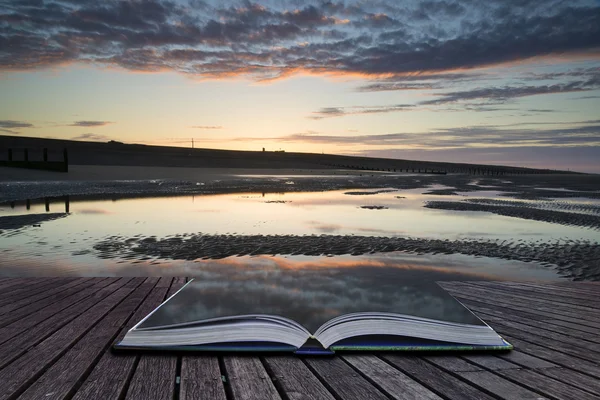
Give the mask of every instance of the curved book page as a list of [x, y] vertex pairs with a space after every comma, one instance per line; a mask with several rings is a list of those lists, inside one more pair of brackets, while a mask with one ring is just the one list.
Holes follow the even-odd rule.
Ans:
[[[304, 346], [314, 345], [314, 338], [322, 341], [325, 347], [341, 345], [345, 339], [358, 336], [391, 335], [402, 337], [409, 335], [421, 335], [423, 339], [444, 341], [460, 339], [471, 345], [482, 343], [492, 346], [504, 344], [496, 333], [469, 310], [434, 282], [424, 281], [418, 272], [392, 266], [339, 267], [335, 266], [295, 268], [273, 265], [248, 266], [240, 264], [215, 262], [213, 266], [204, 266], [198, 278], [190, 282], [133, 328], [125, 337], [124, 343], [132, 343], [131, 339], [141, 340], [161, 336], [164, 343], [169, 343], [173, 346], [183, 346], [186, 339], [189, 346], [205, 345], [214, 340], [230, 343], [241, 342], [279, 342], [299, 347], [311, 337]], [[170, 341], [169, 333], [179, 338]], [[448, 337], [449, 328], [454, 333]]]

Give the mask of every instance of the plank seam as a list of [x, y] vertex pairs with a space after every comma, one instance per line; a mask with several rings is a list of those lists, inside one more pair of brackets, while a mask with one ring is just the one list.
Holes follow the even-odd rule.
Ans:
[[570, 303], [566, 303], [559, 300], [552, 300], [544, 298], [538, 298], [514, 291], [512, 292], [508, 289], [502, 289], [493, 287], [463, 283], [460, 287], [467, 290], [471, 288], [472, 290], [487, 291], [491, 293], [487, 293], [498, 296], [511, 296], [524, 301], [537, 301], [550, 303], [555, 305], [557, 304], [563, 307], [569, 308], [575, 311], [579, 311], [591, 313], [598, 312], [597, 308]]
[[282, 400], [292, 400], [287, 394], [284, 389], [279, 379], [276, 378], [274, 373], [270, 366], [269, 365], [265, 360], [264, 356], [260, 356], [259, 359], [264, 368], [272, 382], [274, 386]]
[[[421, 385], [445, 400], [452, 400], [442, 392], [436, 389], [436, 387], [428, 385], [424, 380], [419, 379], [417, 375], [412, 373], [397, 366], [385, 358], [386, 357], [376, 356], [381, 360], [393, 368], [399, 371], [412, 379]], [[473, 385], [469, 382], [466, 383], [471, 386]], [[439, 368], [435, 364], [434, 367]]]
[[181, 383], [182, 367], [182, 357], [181, 355], [177, 355], [176, 370], [175, 379], [175, 383], [173, 397], [174, 400], [179, 400], [180, 398]]
[[218, 356], [218, 360], [219, 368], [221, 374], [222, 380], [224, 379], [223, 385], [225, 393], [226, 398], [229, 400], [235, 400], [230, 382], [230, 381], [227, 369], [225, 365], [224, 359], [223, 356]]
[[393, 400], [394, 399], [393, 395], [386, 390], [369, 377], [345, 359], [345, 357], [341, 356], [340, 355], [341, 360], [345, 363], [352, 369], [355, 371], [366, 380], [370, 383], [387, 397]]
[[[536, 354], [533, 351], [525, 349], [517, 348], [517, 350], [521, 352], [547, 361], [555, 364], [560, 367], [589, 376], [598, 380], [598, 376], [581, 370], [576, 370], [569, 366], [547, 356]], [[574, 358], [579, 359], [586, 362], [592, 362], [572, 354], [563, 353], [555, 349], [550, 348], [545, 346], [541, 344], [535, 343], [522, 338], [518, 338], [519, 342], [520, 341], [526, 342], [532, 345], [542, 347], [552, 352], [560, 353], [563, 355]], [[600, 367], [600, 364], [597, 365]]]
[[[425, 358], [420, 358], [424, 361], [435, 367], [464, 382], [476, 389], [489, 395], [499, 400], [505, 400], [504, 398], [489, 390], [481, 386], [478, 386], [474, 383], [465, 378], [458, 373], [435, 364]], [[481, 367], [478, 364], [477, 367]]]
[[[16, 390], [14, 392], [8, 399], [10, 400], [15, 399], [22, 394], [36, 381], [51, 367], [67, 352], [77, 343], [91, 330], [107, 315], [123, 301], [130, 295], [127, 295], [120, 301], [111, 308], [104, 314], [88, 329], [83, 332], [72, 342], [70, 346], [63, 350], [53, 358], [39, 371], [28, 379]], [[137, 289], [141, 284], [141, 282], [132, 289], [131, 293]], [[119, 289], [123, 288], [127, 284], [131, 282], [131, 280], [128, 282]], [[27, 350], [31, 352], [31, 349]]]
[[[451, 290], [450, 293], [462, 301], [472, 302], [476, 302], [488, 305], [493, 305], [506, 308], [512, 310], [526, 312], [510, 306], [505, 304], [507, 304], [507, 300], [501, 302], [503, 305], [498, 305], [498, 302], [494, 303], [493, 300], [486, 299], [472, 293], [466, 294], [458, 292]], [[558, 313], [546, 310], [544, 310], [544, 313], [553, 315], [557, 319], [561, 319], [573, 314], [573, 311], [559, 310], [563, 313]], [[598, 325], [596, 321], [583, 320], [579, 323], [589, 327], [598, 328]], [[592, 324], [594, 325], [585, 325], [587, 324]]]
[[[589, 332], [583, 329], [600, 329], [600, 327], [596, 327], [584, 324], [586, 322], [590, 323], [590, 321], [580, 321], [580, 323], [570, 321], [575, 318], [562, 315], [550, 313], [546, 313], [552, 315], [552, 317], [535, 313], [535, 311], [529, 311], [529, 312], [507, 307], [500, 305], [488, 303], [481, 301], [473, 300], [462, 297], [460, 302], [466, 303], [467, 307], [474, 307], [487, 308], [492, 310], [497, 309], [500, 311], [511, 311], [511, 313], [517, 316], [521, 316], [523, 318], [532, 318], [538, 321], [547, 322], [556, 324], [556, 320], [560, 323], [568, 323], [572, 325], [570, 328], [579, 331], [589, 333]], [[555, 322], [548, 322], [553, 320]]]
[[[86, 370], [79, 380], [75, 383], [71, 389], [64, 398], [67, 399], [71, 399], [89, 376], [100, 360], [106, 351], [110, 351], [113, 343], [119, 333], [135, 313], [139, 309], [150, 294], [158, 282], [158, 280], [139, 303], [129, 316], [116, 331], [114, 335], [109, 339], [102, 350], [98, 354], [94, 360], [89, 364]], [[131, 295], [143, 284], [149, 279], [145, 279], [135, 290], [131, 292], [130, 296]], [[129, 296], [128, 295], [124, 300]]]
[[127, 377], [122, 390], [118, 397], [118, 400], [125, 400], [126, 398], [127, 393], [131, 384], [131, 382], [139, 364], [141, 356], [140, 355], [136, 355], [131, 369], [128, 373]]
[[[94, 303], [84, 310], [83, 310], [71, 320], [63, 325], [60, 326], [53, 330], [46, 331], [46, 335], [38, 337], [37, 341], [27, 348], [22, 350], [19, 354], [8, 360], [4, 362], [4, 365], [0, 366], [0, 370], [5, 368], [9, 366], [12, 362], [26, 353], [32, 348], [36, 346], [55, 333], [69, 323], [82, 315], [91, 308], [95, 306], [103, 300], [99, 298], [98, 302]], [[113, 292], [109, 293], [106, 297], [113, 294], [118, 290], [124, 287], [124, 284], [123, 286], [116, 288]], [[55, 315], [56, 313], [50, 316], [39, 322], [43, 322]], [[71, 305], [64, 309], [59, 311], [60, 312], [73, 306]], [[95, 292], [86, 297], [86, 298], [92, 296]], [[106, 288], [101, 288], [97, 290], [99, 291]], [[119, 281], [115, 281], [115, 283]]]
[[306, 360], [306, 358], [302, 357], [301, 360], [307, 367], [310, 371], [323, 385], [330, 393], [336, 400], [342, 400], [344, 399], [335, 392], [335, 391], [329, 384]]
[[[0, 321], [0, 328], [3, 328], [9, 326], [14, 323], [25, 317], [26, 316], [21, 316], [20, 318], [13, 320], [8, 319], [4, 321]], [[36, 313], [59, 302], [64, 300], [69, 297], [74, 296], [80, 293], [81, 289], [79, 291], [72, 294], [64, 298], [40, 308], [40, 309], [34, 311]], [[54, 316], [55, 314], [73, 306], [73, 304], [71, 304], [57, 311], [53, 314], [48, 316], [43, 320], [38, 322], [42, 322]], [[98, 291], [103, 289], [107, 286], [100, 288], [97, 290], [90, 293], [84, 297], [78, 300], [83, 301], [93, 295]], [[100, 280], [94, 283], [94, 284], [90, 286], [92, 287], [111, 278], [101, 278]], [[83, 288], [84, 291], [90, 288], [90, 287], [86, 287], [88, 288]]]
[[[39, 302], [47, 299], [55, 295], [59, 295], [64, 292], [70, 289], [74, 289], [90, 281], [93, 278], [87, 278], [75, 285], [70, 287], [66, 287], [60, 290], [55, 293], [47, 295], [29, 303], [25, 303], [18, 307], [4, 312], [0, 311], [0, 315], [4, 315], [6, 314], [13, 313], [22, 309], [22, 308], [30, 306]], [[11, 303], [1, 306], [5, 307]], [[65, 286], [66, 285], [61, 285], [57, 287]], [[35, 294], [40, 295], [41, 293]], [[81, 291], [81, 288], [78, 289]], [[22, 299], [21, 301], [26, 300]], [[48, 303], [51, 304], [53, 303]]]
[[[584, 391], [593, 395], [596, 396], [598, 395], [582, 386], [575, 386], [569, 383], [551, 376], [544, 374], [537, 370], [527, 369], [530, 371], [544, 376], [545, 378], [553, 380], [565, 386], [570, 387]], [[536, 392], [542, 395], [558, 400], [562, 400], [562, 397], [557, 397], [547, 393], [545, 393], [530, 387], [525, 387], [528, 389]], [[496, 374], [503, 378], [521, 386], [525, 386], [521, 382], [514, 378], [508, 375], [504, 375]], [[562, 368], [561, 366], [557, 368]]]
[[[512, 382], [513, 383], [526, 389], [547, 397], [554, 398], [557, 400], [562, 400], [547, 393], [541, 391], [535, 388], [528, 386], [524, 382], [513, 379], [508, 376], [503, 375], [499, 373], [495, 370], [489, 368], [482, 364], [477, 363], [463, 357], [459, 357], [469, 363], [489, 372], [501, 378]], [[519, 369], [531, 371], [539, 373], [533, 369], [521, 366], [521, 365], [511, 362], [507, 360], [503, 360], [517, 366]]]
[[[568, 327], [565, 327], [548, 322], [534, 320], [538, 322], [543, 322], [548, 325], [552, 325], [549, 327], [543, 327], [537, 326], [520, 321], [515, 320], [506, 318], [507, 322], [515, 324], [519, 324], [530, 328], [534, 328], [540, 330], [564, 335], [569, 337], [578, 341], [584, 341], [596, 345], [600, 345], [600, 340], [594, 341], [590, 339], [582, 337], [573, 336], [565, 332], [560, 330], [564, 328], [568, 329]], [[476, 310], [476, 314], [482, 314], [494, 318], [504, 318], [489, 312]], [[588, 332], [582, 331], [578, 331], [583, 334], [588, 334]], [[576, 331], [578, 329], [571, 328]], [[512, 329], [518, 329], [517, 327]], [[599, 351], [593, 350], [591, 350], [597, 352]], [[494, 322], [491, 323], [494, 324]]]

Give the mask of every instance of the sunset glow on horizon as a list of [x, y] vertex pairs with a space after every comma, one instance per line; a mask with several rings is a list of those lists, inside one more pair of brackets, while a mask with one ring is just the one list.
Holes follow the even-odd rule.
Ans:
[[183, 146], [228, 149], [323, 153], [459, 162], [500, 164], [600, 172], [600, 0], [555, 1], [535, 0], [480, 2], [470, 0], [303, 2], [292, 0], [250, 2], [246, 1], [158, 0], [106, 1], [0, 0], [0, 134], [51, 138]]

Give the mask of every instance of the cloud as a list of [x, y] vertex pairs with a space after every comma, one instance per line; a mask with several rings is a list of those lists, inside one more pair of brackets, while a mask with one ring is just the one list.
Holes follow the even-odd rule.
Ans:
[[86, 133], [70, 138], [73, 140], [98, 141], [109, 141], [110, 137], [103, 135], [92, 133]]
[[[600, 68], [588, 68], [571, 70], [558, 73], [536, 74], [527, 74], [514, 78], [518, 82], [521, 78], [527, 81], [546, 81], [554, 79], [563, 79], [562, 82], [535, 85], [517, 84], [498, 86], [477, 87], [461, 90], [431, 93], [432, 99], [421, 101], [415, 104], [392, 105], [388, 106], [325, 107], [313, 112], [308, 118], [319, 119], [359, 114], [373, 114], [411, 110], [448, 111], [466, 111], [481, 112], [512, 111], [527, 111], [522, 116], [529, 116], [534, 114], [560, 112], [554, 109], [546, 108], [507, 108], [506, 104], [512, 104], [516, 99], [538, 95], [561, 94], [592, 91], [600, 89]], [[431, 90], [435, 88], [447, 88], [453, 85], [478, 80], [485, 80], [487, 84], [490, 80], [489, 75], [472, 73], [447, 73], [445, 74], [433, 74], [405, 76], [394, 76], [373, 80], [357, 89], [360, 92], [371, 92], [409, 90]], [[564, 78], [578, 78], [565, 81]]]
[[317, 120], [326, 118], [346, 116], [350, 115], [373, 114], [388, 113], [390, 112], [407, 111], [415, 106], [411, 104], [396, 104], [398, 105], [380, 106], [364, 106], [342, 107], [326, 107], [312, 113], [308, 117], [308, 118]]
[[33, 127], [33, 124], [25, 122], [20, 121], [8, 120], [0, 120], [0, 128], [7, 130], [22, 128], [29, 128]]
[[106, 121], [77, 121], [73, 123], [68, 126], [81, 127], [96, 127], [105, 126], [109, 124], [112, 124], [112, 122]]
[[[436, 105], [466, 101], [482, 100], [493, 101], [499, 103], [504, 103], [511, 99], [537, 95], [579, 92], [600, 89], [600, 73], [599, 76], [585, 81], [578, 81], [561, 84], [530, 86], [513, 86], [495, 87], [479, 88], [468, 90], [434, 94], [439, 98], [420, 102], [423, 105]], [[540, 112], [546, 112], [545, 110]]]
[[356, 151], [353, 155], [372, 157], [397, 158], [402, 159], [442, 162], [453, 162], [464, 163], [467, 159], [469, 163], [480, 164], [506, 165], [523, 166], [533, 168], [544, 168], [581, 171], [596, 173], [600, 173], [600, 166], [597, 161], [598, 147], [591, 146], [549, 147], [522, 146], [509, 148], [487, 147], [470, 148], [466, 147], [446, 149], [368, 149]]
[[223, 129], [223, 126], [191, 126], [191, 128], [199, 129], [210, 130], [216, 130]]
[[450, 84], [458, 83], [462, 83], [482, 78], [487, 76], [483, 74], [473, 73], [436, 73], [432, 74], [421, 74], [406, 76], [395, 76], [384, 78], [371, 80], [368, 84], [362, 86], [357, 89], [360, 92], [396, 91], [401, 90], [413, 90], [436, 89], [442, 88]]
[[[425, 2], [348, 1], [343, 3], [312, 1], [300, 7], [296, 1], [288, 0], [259, 4], [243, 1], [228, 1], [213, 3], [196, 0], [187, 3], [162, 0], [109, 0], [101, 2], [63, 0], [54, 2], [0, 0], [3, 12], [0, 16], [0, 70], [22, 70], [78, 63], [115, 66], [134, 71], [170, 71], [212, 78], [225, 78], [242, 75], [261, 80], [280, 78], [303, 72], [315, 74], [355, 74], [374, 77], [423, 73], [465, 73], [455, 72], [558, 55], [565, 58], [581, 55], [596, 59], [600, 56], [600, 3], [590, 0], [514, 0], [499, 2], [483, 2], [443, 0], [429, 0]], [[427, 88], [427, 83], [396, 83], [366, 86], [365, 91]]]
[[583, 96], [581, 97], [574, 98], [571, 100], [583, 100], [596, 99], [600, 99], [600, 96]]
[[286, 142], [296, 142], [337, 145], [383, 147], [392, 148], [396, 147], [417, 148], [424, 150], [430, 150], [454, 148], [467, 148], [490, 147], [501, 148], [531, 146], [536, 147], [569, 146], [600, 146], [600, 123], [593, 121], [578, 121], [567, 123], [560, 122], [547, 129], [523, 128], [527, 125], [535, 126], [547, 124], [534, 122], [526, 124], [484, 125], [455, 128], [437, 129], [426, 132], [413, 132], [366, 135], [318, 135], [302, 133], [294, 134], [270, 139], [275, 141]]

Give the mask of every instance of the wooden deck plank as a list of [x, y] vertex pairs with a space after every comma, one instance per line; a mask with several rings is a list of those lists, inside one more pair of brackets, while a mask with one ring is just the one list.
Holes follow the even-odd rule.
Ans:
[[34, 280], [41, 280], [39, 281], [45, 280], [50, 278], [9, 278], [7, 281], [0, 283], [0, 295], [4, 296], [4, 294], [9, 293], [13, 290], [23, 287], [23, 285], [28, 285], [34, 283]]
[[541, 374], [547, 376], [594, 394], [600, 396], [600, 379], [594, 378], [566, 368], [557, 367], [555, 368], [548, 368], [537, 371]]
[[538, 390], [538, 391], [554, 398], [568, 400], [598, 400], [597, 396], [581, 390], [573, 386], [567, 385], [555, 379], [543, 375], [538, 372], [530, 370], [503, 370], [497, 372], [501, 375], [519, 382], [526, 382], [527, 385]]
[[[244, 357], [228, 356], [223, 357], [192, 355], [127, 355], [123, 357], [108, 350], [113, 341], [184, 283], [186, 278], [162, 279], [151, 289], [146, 281], [123, 279], [52, 278], [17, 280], [0, 278], [0, 294], [4, 285], [16, 293], [15, 299], [0, 304], [0, 337], [7, 345], [0, 346], [0, 393], [0, 398], [73, 398], [80, 400], [88, 398], [249, 399], [346, 399], [361, 398], [430, 399], [552, 398], [579, 399], [600, 398], [600, 340], [596, 335], [600, 322], [597, 304], [592, 301], [597, 284], [582, 287], [579, 283], [567, 285], [532, 283], [444, 283], [440, 284], [471, 308], [517, 348], [514, 352], [489, 355], [477, 354], [420, 356], [393, 354], [380, 355], [358, 354], [338, 355], [332, 358], [301, 358], [293, 356]], [[1, 326], [2, 318], [14, 313], [20, 317]], [[179, 369], [182, 383], [176, 383]]]
[[[175, 390], [175, 385], [177, 377], [177, 368], [178, 356], [170, 355], [142, 355], [139, 360], [137, 367], [132, 378], [131, 383], [127, 392], [126, 399], [145, 399], [148, 392], [147, 383], [150, 379], [157, 384], [162, 385], [161, 389], [154, 392], [153, 399], [171, 399]], [[185, 278], [177, 277], [171, 283], [163, 279], [157, 284], [168, 288], [167, 298], [171, 296], [181, 288], [185, 283]], [[155, 364], [161, 367], [156, 369]]]
[[67, 289], [79, 286], [91, 280], [91, 278], [79, 278], [66, 283], [61, 285], [53, 285], [53, 287], [41, 293], [19, 300], [14, 299], [10, 302], [4, 306], [0, 306], [0, 316], [9, 312], [13, 312], [18, 309], [30, 304], [40, 301], [45, 300], [51, 296], [62, 292]]
[[333, 396], [327, 389], [309, 369], [299, 357], [286, 355], [284, 356], [268, 356], [263, 359], [263, 363], [266, 367], [269, 374], [272, 377], [276, 387], [281, 392], [285, 393], [286, 397], [290, 399], [297, 399], [334, 400]]
[[593, 316], [597, 314], [599, 310], [596, 304], [592, 302], [587, 302], [571, 300], [566, 299], [560, 296], [547, 294], [543, 295], [539, 293], [528, 292], [525, 290], [508, 287], [495, 287], [485, 286], [468, 282], [460, 285], [468, 285], [469, 288], [472, 288], [472, 293], [484, 296], [496, 296], [504, 298], [504, 301], [508, 300], [527, 304], [528, 302], [533, 301], [542, 304], [550, 304], [554, 307], [566, 311], [576, 311], [588, 315]]
[[226, 375], [227, 384], [236, 400], [258, 400], [281, 399], [270, 377], [258, 357], [232, 356], [224, 356], [223, 359]]
[[531, 296], [523, 296], [497, 290], [493, 290], [466, 283], [462, 283], [458, 284], [453, 282], [452, 285], [442, 284], [444, 288], [452, 288], [454, 293], [459, 292], [467, 293], [471, 296], [477, 296], [491, 300], [496, 299], [506, 302], [513, 302], [517, 304], [522, 303], [532, 306], [537, 305], [548, 308], [551, 310], [559, 310], [570, 313], [576, 312], [587, 317], [592, 321], [597, 320], [598, 310], [592, 308], [545, 299], [538, 298]]
[[[533, 391], [528, 389], [527, 389], [489, 371], [473, 371], [469, 372], [459, 372], [457, 374], [468, 381], [475, 386], [486, 390], [503, 399], [510, 400], [535, 400], [548, 399]], [[515, 370], [518, 372], [522, 370]], [[507, 370], [510, 371], [516, 371], [514, 370]]]
[[410, 355], [400, 355], [393, 354], [381, 356], [382, 358], [430, 390], [446, 399], [453, 400], [492, 400], [494, 398], [486, 393], [443, 370], [420, 358]]
[[512, 350], [512, 351], [502, 354], [497, 355], [496, 357], [503, 359], [530, 369], [541, 369], [557, 367], [558, 365], [538, 357], [533, 356], [529, 354], [521, 352], [520, 350]]
[[439, 367], [448, 371], [453, 372], [458, 372], [481, 371], [482, 368], [470, 363], [459, 357], [454, 355], [437, 355], [435, 356], [426, 356], [422, 357], [422, 358]]
[[50, 278], [42, 282], [38, 282], [34, 280], [31, 284], [24, 284], [19, 289], [7, 294], [0, 294], [0, 307], [5, 305], [14, 303], [16, 301], [25, 300], [32, 296], [34, 296], [52, 289], [65, 283], [71, 282], [76, 279], [70, 278]]
[[501, 294], [505, 292], [513, 296], [524, 296], [529, 298], [549, 300], [549, 301], [572, 305], [577, 305], [595, 310], [599, 310], [599, 305], [590, 298], [582, 299], [566, 294], [561, 293], [556, 291], [552, 291], [551, 287], [544, 289], [532, 287], [523, 287], [518, 285], [502, 284], [495, 282], [473, 282], [469, 284], [491, 290], [498, 294]]
[[517, 323], [521, 320], [533, 320], [560, 326], [581, 332], [584, 332], [594, 334], [598, 332], [598, 328], [591, 327], [574, 322], [571, 321], [581, 321], [576, 318], [570, 318], [570, 321], [566, 321], [552, 317], [541, 315], [534, 310], [525, 311], [519, 311], [500, 306], [498, 304], [484, 303], [462, 298], [464, 299], [460, 300], [471, 310], [478, 310], [481, 312], [494, 312], [498, 315], [508, 319], [513, 318]]
[[466, 305], [474, 312], [484, 320], [494, 318], [498, 318], [508, 324], [516, 326], [525, 326], [566, 335], [570, 337], [572, 342], [574, 337], [575, 338], [585, 341], [599, 344], [598, 349], [600, 349], [600, 337], [598, 337], [597, 333], [591, 333], [572, 328], [554, 324], [551, 322], [547, 322], [537, 319], [534, 315], [533, 317], [525, 318], [503, 311], [486, 307], [481, 307], [473, 305], [472, 303], [466, 302]]
[[[510, 362], [497, 358], [495, 359], [502, 361], [504, 364], [489, 363], [495, 358], [483, 355], [476, 356], [465, 356], [471, 361], [481, 366], [492, 370], [498, 374], [511, 380], [515, 383], [552, 398], [564, 398], [564, 393], [573, 393], [573, 396], [577, 395], [579, 396], [570, 398], [589, 398], [589, 394], [579, 391], [577, 383], [570, 388], [566, 388], [557, 392], [555, 389], [556, 383], [552, 376], [549, 380], [547, 371], [560, 371], [559, 375], [562, 377], [561, 382], [571, 385], [575, 382], [580, 383], [587, 381], [593, 381], [597, 383], [598, 380], [563, 367], [556, 367], [543, 369], [538, 371], [541, 374], [547, 376], [542, 379], [537, 378], [532, 383], [531, 375], [525, 370], [521, 371], [520, 366]], [[506, 370], [518, 370], [512, 371], [506, 372]], [[571, 380], [564, 378], [571, 377]]]
[[227, 399], [220, 370], [219, 361], [216, 356], [205, 356], [200, 355], [196, 356], [187, 356], [182, 358], [180, 390], [179, 400], [195, 400], [199, 399], [216, 400], [225, 400]]
[[561, 281], [549, 283], [549, 285], [557, 287], [567, 287], [573, 290], [577, 290], [582, 292], [595, 293], [600, 289], [600, 282], [590, 281], [579, 281], [575, 283], [571, 281]]
[[503, 282], [504, 285], [510, 287], [516, 287], [530, 290], [541, 291], [548, 293], [556, 294], [562, 296], [575, 298], [585, 300], [596, 300], [597, 298], [598, 292], [591, 292], [587, 290], [583, 291], [577, 289], [572, 285], [569, 287], [562, 287], [554, 285], [534, 283], [530, 282]]
[[46, 369], [59, 359], [62, 354], [66, 351], [81, 337], [137, 287], [146, 278], [134, 278], [122, 287], [106, 297], [86, 312], [64, 326], [42, 342], [4, 368], [0, 372], [0, 382], [3, 382], [5, 392], [0, 392], [0, 399], [6, 399], [22, 392]]
[[523, 367], [517, 364], [495, 356], [488, 354], [485, 355], [481, 354], [475, 354], [473, 355], [465, 355], [461, 357], [477, 365], [490, 370], [497, 371], [495, 370], [514, 369], [519, 369]]
[[495, 330], [501, 334], [505, 332], [511, 335], [526, 339], [530, 337], [535, 338], [536, 343], [542, 342], [544, 346], [549, 347], [557, 351], [575, 355], [582, 358], [594, 361], [600, 359], [600, 344], [593, 343], [577, 339], [569, 336], [522, 324], [514, 323], [495, 317], [482, 315]]
[[16, 299], [20, 296], [26, 296], [30, 293], [51, 286], [56, 281], [60, 281], [60, 278], [43, 278], [39, 279], [35, 279], [23, 280], [21, 284], [16, 286], [12, 286], [0, 292], [0, 305], [4, 305], [6, 301], [10, 302], [12, 299]]
[[428, 389], [405, 374], [373, 355], [350, 355], [342, 357], [348, 362], [364, 376], [365, 376], [378, 388], [392, 398], [398, 400], [442, 400], [439, 396]]
[[450, 291], [450, 293], [466, 304], [471, 304], [475, 306], [486, 307], [494, 307], [519, 315], [526, 317], [536, 316], [543, 320], [549, 319], [562, 321], [575, 324], [575, 328], [584, 327], [595, 330], [600, 329], [600, 322], [596, 322], [584, 319], [583, 316], [579, 316], [571, 312], [545, 311], [539, 307], [532, 310], [532, 308], [499, 301], [495, 299], [484, 299], [479, 297], [475, 297]]
[[[504, 335], [518, 350], [553, 363], [578, 371], [596, 378], [600, 378], [600, 365], [594, 361], [590, 361], [557, 351], [551, 348], [546, 347], [542, 345], [508, 335]], [[501, 355], [500, 357], [504, 358], [508, 356]]]
[[[0, 332], [3, 332], [4, 327], [19, 325], [23, 325], [32, 319], [34, 315], [38, 316], [42, 315], [47, 318], [61, 308], [70, 307], [75, 303], [77, 299], [86, 297], [93, 292], [88, 289], [91, 287], [95, 287], [103, 282], [108, 280], [103, 278], [99, 278], [61, 292], [53, 295], [41, 301], [35, 302], [6, 314], [0, 317]], [[118, 278], [112, 278], [112, 281], [116, 281]], [[43, 313], [39, 312], [44, 309]]]
[[7, 280], [2, 282], [0, 282], [0, 293], [8, 293], [8, 291], [11, 287], [15, 287], [23, 284], [24, 281], [26, 283], [32, 281], [28, 278], [7, 278]]
[[388, 397], [357, 372], [352, 369], [348, 364], [338, 357], [326, 358], [306, 358], [305, 361], [314, 374], [315, 373], [330, 391], [340, 398], [347, 399], [385, 399]]
[[[30, 318], [24, 319], [19, 321], [2, 329], [3, 330], [1, 338], [10, 337], [10, 346], [3, 346], [0, 352], [0, 367], [3, 367], [21, 354], [42, 341], [69, 322], [73, 320], [92, 307], [103, 300], [106, 297], [126, 284], [129, 279], [117, 279], [103, 280], [85, 293], [88, 297], [53, 314], [47, 310], [43, 310]], [[4, 331], [5, 328], [9, 331]]]
[[175, 387], [175, 374], [172, 372], [176, 370], [177, 357], [165, 355], [158, 355], [154, 356], [142, 357], [136, 369], [134, 378], [131, 383], [125, 399], [134, 399], [138, 400], [151, 399], [173, 399]]
[[[521, 367], [517, 365], [501, 359], [488, 355], [467, 355], [460, 358], [456, 356], [448, 355], [443, 358], [442, 357], [428, 358], [428, 361], [446, 370], [472, 382], [474, 385], [494, 394], [496, 396], [507, 399], [536, 399], [540, 395], [530, 390], [516, 385], [482, 368], [495, 371], [505, 369], [520, 369]], [[467, 359], [476, 370], [467, 368], [460, 363], [470, 364], [465, 361]], [[455, 360], [461, 362], [449, 363], [446, 360]], [[446, 368], [445, 365], [449, 365], [450, 369]]]
[[148, 278], [90, 330], [36, 381], [21, 395], [19, 399], [64, 399], [72, 396], [78, 383], [92, 368], [96, 361], [110, 344], [122, 325], [127, 321], [150, 292], [159, 278]]
[[503, 336], [508, 336], [515, 337], [522, 340], [526, 340], [530, 342], [550, 349], [555, 352], [562, 353], [580, 358], [580, 359], [595, 362], [598, 360], [598, 353], [580, 347], [576, 344], [561, 340], [559, 340], [537, 335], [533, 333], [505, 325], [497, 321], [493, 321], [493, 326], [496, 331]]
[[597, 320], [595, 313], [590, 314], [571, 310], [564, 310], [559, 307], [555, 307], [549, 302], [543, 302], [531, 301], [525, 302], [519, 301], [515, 302], [504, 296], [495, 296], [491, 294], [477, 293], [467, 288], [463, 288], [447, 285], [445, 282], [440, 285], [445, 288], [448, 292], [462, 301], [467, 300], [475, 301], [483, 303], [501, 306], [508, 309], [512, 309], [520, 311], [529, 312], [534, 308], [537, 314], [572, 322], [600, 329], [600, 321]]
[[[135, 352], [125, 353], [116, 353], [107, 348], [98, 363], [85, 380], [77, 391], [73, 399], [78, 400], [90, 399], [94, 398], [101, 399], [106, 399], [119, 398], [123, 395], [135, 368], [136, 364], [139, 359], [139, 355]], [[127, 331], [165, 300], [168, 289], [168, 286], [162, 285], [160, 281], [152, 290], [138, 309], [117, 335], [113, 343], [121, 340]], [[172, 278], [160, 278], [165, 281], [171, 282]]]

